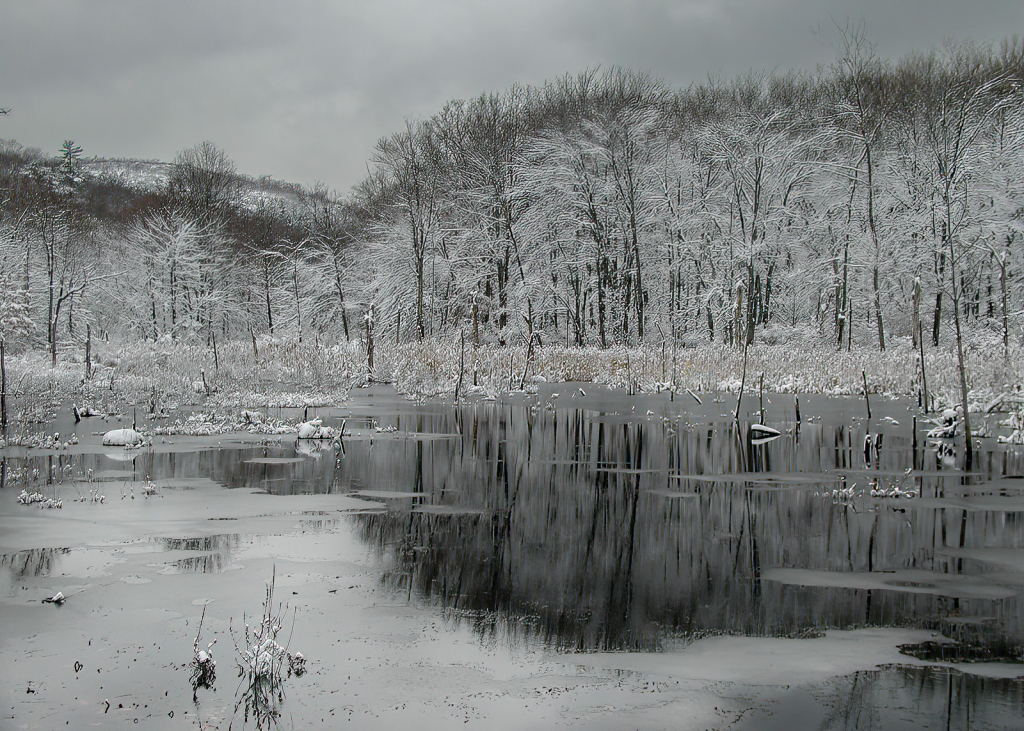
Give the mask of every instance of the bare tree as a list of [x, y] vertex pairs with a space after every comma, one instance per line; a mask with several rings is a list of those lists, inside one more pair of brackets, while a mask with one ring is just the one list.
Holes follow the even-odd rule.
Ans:
[[382, 192], [386, 198], [392, 222], [406, 229], [407, 241], [415, 279], [415, 324], [419, 339], [426, 337], [425, 299], [427, 277], [426, 262], [436, 244], [437, 228], [439, 224], [439, 211], [443, 195], [431, 124], [427, 123], [408, 124], [405, 131], [379, 141], [374, 160], [384, 176]]
[[355, 213], [352, 206], [346, 204], [331, 194], [323, 184], [317, 184], [312, 190], [304, 191], [300, 197], [301, 212], [300, 217], [307, 241], [312, 250], [310, 254], [315, 258], [329, 285], [327, 289], [333, 296], [319, 298], [315, 308], [317, 312], [326, 309], [339, 313], [346, 341], [350, 338], [346, 292], [347, 287], [346, 280], [352, 248], [354, 244]]
[[949, 258], [949, 282], [951, 287], [967, 459], [969, 463], [973, 453], [972, 435], [968, 407], [968, 388], [964, 355], [961, 307], [961, 289], [958, 285], [958, 267], [968, 252], [970, 243], [964, 235], [972, 220], [972, 186], [984, 167], [984, 148], [980, 143], [999, 110], [1013, 102], [1013, 97], [997, 93], [1010, 80], [1003, 76], [985, 79], [984, 69], [971, 48], [947, 49], [954, 77], [946, 86], [936, 106], [928, 110], [926, 125], [929, 150], [933, 157], [938, 185], [937, 217], [941, 220], [945, 250]]
[[877, 160], [890, 104], [889, 86], [884, 67], [875, 54], [874, 45], [868, 40], [863, 26], [848, 26], [839, 30], [844, 51], [832, 83], [836, 95], [835, 128], [844, 140], [852, 144], [854, 163], [837, 167], [851, 182], [851, 197], [859, 185], [863, 189], [864, 219], [869, 241], [868, 266], [871, 276], [872, 297], [879, 349], [886, 350], [881, 299], [881, 269], [884, 264], [884, 245], [876, 212], [878, 192], [877, 171]]
[[203, 223], [209, 223], [214, 217], [223, 212], [236, 201], [240, 188], [236, 167], [225, 152], [209, 141], [204, 141], [195, 146], [179, 152], [174, 160], [168, 185], [171, 197], [184, 209]]
[[791, 110], [770, 108], [738, 110], [730, 121], [709, 126], [702, 141], [724, 170], [722, 198], [718, 204], [719, 228], [730, 242], [729, 266], [741, 265], [746, 269], [746, 283], [737, 298], [735, 318], [736, 342], [750, 344], [753, 340], [756, 326], [767, 323], [770, 318], [773, 281], [786, 242], [792, 235], [792, 224], [800, 218], [796, 215], [798, 198], [805, 193], [817, 140], [816, 134], [802, 134]]

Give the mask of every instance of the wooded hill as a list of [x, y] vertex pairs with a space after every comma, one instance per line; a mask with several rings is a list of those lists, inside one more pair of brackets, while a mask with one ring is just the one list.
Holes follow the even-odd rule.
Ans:
[[0, 315], [8, 340], [52, 344], [79, 337], [87, 322], [102, 332], [141, 338], [204, 339], [266, 333], [357, 339], [370, 322], [378, 336], [404, 342], [462, 332], [479, 342], [523, 342], [528, 336], [580, 346], [672, 341], [687, 344], [775, 339], [794, 329], [845, 346], [853, 342], [883, 348], [894, 337], [924, 336], [937, 345], [957, 313], [966, 327], [989, 329], [1006, 343], [1021, 336], [1021, 270], [1024, 200], [1024, 43], [1015, 39], [995, 48], [951, 46], [889, 62], [878, 58], [861, 34], [850, 32], [839, 61], [814, 73], [757, 73], [673, 90], [649, 74], [617, 69], [564, 76], [541, 87], [521, 87], [448, 104], [437, 113], [379, 141], [367, 179], [345, 196], [239, 176], [223, 152], [208, 142], [180, 153], [161, 178], [140, 183], [113, 165], [86, 164], [72, 143], [54, 159], [7, 142], [0, 153]]

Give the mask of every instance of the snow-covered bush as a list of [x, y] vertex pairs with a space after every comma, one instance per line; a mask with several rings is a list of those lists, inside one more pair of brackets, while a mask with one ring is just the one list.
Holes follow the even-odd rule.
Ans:
[[276, 570], [267, 584], [262, 614], [259, 621], [253, 625], [245, 622], [242, 638], [234, 638], [239, 672], [247, 688], [239, 705], [244, 703], [246, 716], [255, 718], [259, 727], [276, 719], [279, 714], [279, 704], [283, 699], [283, 682], [291, 674], [301, 675], [305, 669], [305, 659], [300, 653], [290, 654], [287, 640], [283, 646], [278, 640], [288, 613], [288, 606], [279, 604], [275, 610], [273, 600]]

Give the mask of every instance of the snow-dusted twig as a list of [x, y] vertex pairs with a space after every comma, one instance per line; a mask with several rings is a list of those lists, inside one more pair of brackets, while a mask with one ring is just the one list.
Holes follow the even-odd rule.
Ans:
[[216, 661], [213, 657], [211, 650], [216, 643], [216, 639], [209, 643], [205, 649], [199, 649], [202, 628], [205, 617], [206, 606], [204, 605], [199, 626], [193, 646], [193, 659], [191, 665], [191, 681], [194, 693], [194, 697], [200, 687], [205, 688], [212, 688], [216, 678]]

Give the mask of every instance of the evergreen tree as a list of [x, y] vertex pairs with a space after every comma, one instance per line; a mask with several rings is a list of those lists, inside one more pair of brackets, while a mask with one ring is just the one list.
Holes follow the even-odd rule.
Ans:
[[73, 178], [78, 166], [78, 159], [81, 155], [82, 151], [82, 147], [75, 145], [74, 140], [65, 140], [60, 150], [62, 159], [61, 168], [67, 178]]

